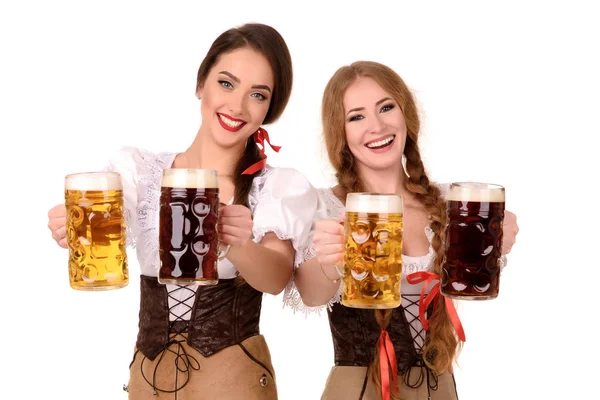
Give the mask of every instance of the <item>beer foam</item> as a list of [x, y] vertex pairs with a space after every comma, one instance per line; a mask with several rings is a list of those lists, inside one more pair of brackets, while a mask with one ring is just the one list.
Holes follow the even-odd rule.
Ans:
[[219, 188], [218, 181], [218, 176], [217, 171], [205, 169], [195, 169], [174, 168], [163, 170], [162, 187], [179, 188], [210, 188], [217, 189]]
[[485, 183], [471, 182], [457, 182], [451, 184], [449, 190], [446, 200], [453, 201], [491, 202], [505, 202], [505, 192], [503, 187], [499, 185]]
[[403, 208], [402, 197], [398, 195], [392, 194], [362, 193], [348, 193], [346, 200], [346, 211], [351, 212], [369, 213], [400, 214], [403, 212]]
[[67, 175], [65, 178], [65, 190], [95, 191], [118, 190], [122, 190], [122, 183], [120, 174], [113, 172], [88, 172], [86, 173], [78, 173]]

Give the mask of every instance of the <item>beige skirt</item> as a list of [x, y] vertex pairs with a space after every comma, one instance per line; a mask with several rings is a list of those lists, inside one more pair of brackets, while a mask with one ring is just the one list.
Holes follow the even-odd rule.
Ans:
[[[336, 366], [331, 369], [321, 400], [358, 400], [362, 391], [367, 369], [366, 367], [342, 366]], [[407, 387], [404, 382], [404, 376], [398, 374], [398, 393], [401, 400], [458, 400], [453, 374], [447, 373], [437, 376], [437, 390], [428, 389], [427, 379], [424, 379], [422, 384], [416, 388]], [[365, 391], [361, 400], [381, 400], [381, 393], [378, 393], [369, 378]], [[420, 377], [425, 377], [426, 371], [423, 367], [412, 367], [410, 375], [410, 383], [414, 385]]]
[[[179, 346], [173, 345], [167, 350], [153, 360], [149, 360], [140, 352], [136, 352], [130, 370], [130, 378], [128, 386], [129, 400], [235, 400], [243, 399], [252, 400], [277, 400], [277, 392], [275, 379], [269, 372], [274, 374], [269, 350], [263, 336], [259, 335], [244, 340], [242, 344], [249, 353], [267, 368], [267, 370], [249, 357], [240, 346], [236, 345], [228, 347], [209, 357], [204, 356], [184, 342]], [[171, 394], [177, 388], [181, 388]]]

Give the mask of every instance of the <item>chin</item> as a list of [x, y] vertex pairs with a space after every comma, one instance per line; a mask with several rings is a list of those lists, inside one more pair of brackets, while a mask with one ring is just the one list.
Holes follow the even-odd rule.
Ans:
[[399, 169], [403, 168], [402, 163], [402, 155], [391, 155], [384, 157], [370, 157], [361, 163], [371, 169], [380, 171], [381, 170], [393, 169], [397, 168]]

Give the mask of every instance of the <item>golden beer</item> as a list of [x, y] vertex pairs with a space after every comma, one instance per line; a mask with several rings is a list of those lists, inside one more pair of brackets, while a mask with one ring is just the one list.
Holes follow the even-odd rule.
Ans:
[[360, 308], [375, 308], [380, 309], [397, 307], [401, 304], [400, 286], [402, 266], [402, 241], [403, 215], [402, 198], [397, 195], [362, 193], [348, 193], [346, 203], [345, 243], [343, 274], [343, 283], [342, 304], [349, 307]]
[[122, 186], [120, 174], [111, 172], [93, 172], [68, 175], [65, 179], [66, 237], [69, 250], [69, 274], [70, 284], [73, 289], [93, 291], [121, 288], [128, 284], [127, 256], [125, 251], [126, 241]]

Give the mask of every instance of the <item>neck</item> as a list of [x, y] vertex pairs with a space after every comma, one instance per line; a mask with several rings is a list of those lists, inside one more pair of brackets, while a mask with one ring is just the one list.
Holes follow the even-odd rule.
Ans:
[[243, 145], [237, 146], [240, 148], [231, 148], [226, 150], [219, 146], [210, 139], [210, 135], [203, 131], [203, 127], [201, 126], [193, 142], [187, 150], [182, 154], [181, 167], [189, 168], [210, 169], [216, 170], [219, 176], [228, 176], [232, 177], [238, 162], [244, 151]]
[[403, 168], [389, 168], [382, 170], [374, 170], [359, 164], [357, 171], [365, 191], [374, 193], [397, 194], [404, 196], [408, 195], [405, 185], [406, 176]]

